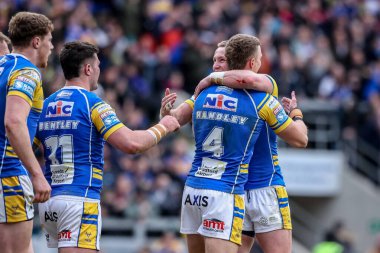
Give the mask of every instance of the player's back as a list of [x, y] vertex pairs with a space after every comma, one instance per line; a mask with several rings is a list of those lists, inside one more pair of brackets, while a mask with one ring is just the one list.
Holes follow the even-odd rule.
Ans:
[[[46, 169], [45, 176], [52, 187], [52, 196], [61, 195], [71, 195], [99, 199], [102, 186], [103, 170], [103, 155], [104, 137], [101, 133], [114, 124], [114, 119], [109, 112], [110, 106], [106, 104], [98, 97], [93, 93], [79, 87], [64, 87], [45, 100], [36, 138], [43, 145], [45, 158]], [[102, 119], [98, 115], [103, 112]]]
[[[245, 190], [261, 188], [273, 185], [280, 185], [285, 186], [279, 163], [278, 156], [277, 140], [277, 136], [272, 128], [271, 128], [266, 121], [254, 146], [254, 150], [249, 166], [249, 173], [248, 180], [245, 186]], [[271, 76], [267, 75], [267, 77], [272, 81], [273, 89], [272, 96], [278, 100], [278, 87], [276, 82]], [[275, 113], [283, 113], [277, 108], [273, 108]]]
[[248, 180], [245, 186], [245, 190], [251, 189], [255, 189], [269, 186], [274, 185], [280, 185], [285, 186], [279, 163], [278, 157], [277, 140], [277, 136], [267, 123], [265, 123], [261, 132], [255, 144], [254, 150], [249, 166], [249, 175]]
[[11, 146], [9, 141], [6, 136], [5, 123], [5, 112], [7, 95], [13, 95], [23, 98], [31, 107], [27, 120], [28, 129], [31, 143], [36, 132], [37, 124], [42, 109], [43, 95], [40, 72], [37, 67], [30, 62], [27, 58], [19, 54], [8, 54], [0, 57], [0, 141], [0, 152], [1, 156], [0, 165], [0, 177], [5, 177], [21, 175], [28, 175], [27, 170], [22, 165], [16, 154]]
[[195, 157], [186, 184], [187, 185], [194, 188], [209, 189], [238, 194], [242, 194], [244, 191], [243, 186], [247, 179], [248, 169], [248, 164], [252, 155], [253, 145], [264, 122], [258, 115], [257, 106], [267, 94], [260, 92], [248, 92], [245, 90], [236, 90], [222, 86], [211, 86], [203, 91], [195, 101], [193, 113], [193, 128], [196, 145]]

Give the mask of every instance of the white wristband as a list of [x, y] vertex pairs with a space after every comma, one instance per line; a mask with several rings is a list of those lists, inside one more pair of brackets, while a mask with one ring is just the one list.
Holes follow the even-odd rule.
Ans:
[[209, 75], [210, 79], [211, 77], [211, 82], [218, 84], [224, 85], [223, 84], [223, 80], [225, 73], [226, 72], [214, 72]]

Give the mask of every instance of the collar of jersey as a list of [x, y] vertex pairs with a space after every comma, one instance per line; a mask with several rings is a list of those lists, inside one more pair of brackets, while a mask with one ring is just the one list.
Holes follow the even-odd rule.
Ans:
[[73, 86], [75, 85], [71, 86], [65, 86], [61, 89], [80, 89], [87, 90], [85, 88], [78, 86]]
[[10, 55], [17, 56], [27, 59], [29, 61], [30, 61], [27, 57], [21, 54], [17, 53], [10, 53]]

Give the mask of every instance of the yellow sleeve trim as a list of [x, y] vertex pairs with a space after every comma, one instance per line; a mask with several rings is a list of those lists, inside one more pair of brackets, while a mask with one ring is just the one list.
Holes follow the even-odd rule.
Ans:
[[39, 146], [41, 145], [41, 144], [40, 140], [36, 137], [33, 139], [33, 143]]
[[241, 167], [240, 172], [242, 174], [248, 174], [248, 169], [242, 169]]
[[103, 180], [103, 177], [100, 175], [96, 173], [94, 173], [92, 174], [93, 178], [95, 178], [101, 180]]
[[7, 95], [8, 96], [17, 96], [23, 98], [32, 108], [32, 100], [24, 93], [19, 91], [11, 90], [13, 91], [9, 91]]
[[272, 91], [271, 95], [277, 98], [278, 100], [278, 86], [276, 82], [273, 77], [269, 76], [271, 75], [266, 75], [271, 82], [272, 84]]
[[15, 158], [19, 157], [14, 153], [12, 153], [8, 151], [6, 151], [6, 156], [11, 157], [17, 157]]
[[288, 118], [281, 126], [274, 130], [275, 133], [277, 134], [281, 132], [287, 128], [292, 122], [292, 119], [290, 118]]
[[188, 99], [184, 102], [187, 104], [193, 109], [194, 109], [194, 101], [190, 100], [192, 99]]
[[266, 94], [266, 95], [259, 105], [257, 106], [257, 110], [260, 111], [263, 105], [268, 101], [270, 94]]
[[125, 126], [124, 125], [123, 123], [119, 123], [109, 129], [109, 130], [105, 133], [103, 138], [106, 140], [107, 140], [110, 135], [119, 129]]

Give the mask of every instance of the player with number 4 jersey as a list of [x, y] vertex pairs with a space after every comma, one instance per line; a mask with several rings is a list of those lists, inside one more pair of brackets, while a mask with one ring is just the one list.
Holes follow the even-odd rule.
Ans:
[[[255, 143], [264, 126], [269, 126], [273, 131], [287, 142], [295, 146], [305, 146], [307, 142], [307, 130], [302, 121], [299, 125], [302, 114], [298, 108], [288, 115], [275, 97], [266, 93], [242, 90], [233, 90], [222, 85], [226, 81], [233, 81], [239, 86], [241, 78], [236, 78], [236, 73], [213, 72], [208, 78], [213, 82], [222, 86], [211, 86], [202, 91], [196, 99], [194, 104], [193, 119], [193, 127], [196, 144], [195, 158], [187, 180], [183, 196], [181, 219], [181, 232], [187, 235], [189, 253], [201, 252], [212, 253], [217, 252], [236, 253], [241, 242], [243, 222], [245, 211], [244, 185], [247, 181], [249, 167]], [[235, 35], [227, 42], [226, 51], [228, 66], [234, 70], [248, 70], [256, 73], [260, 67], [262, 54], [259, 40], [255, 37], [246, 35]], [[236, 92], [242, 92], [250, 97], [250, 103], [241, 95]], [[256, 120], [256, 124], [252, 125], [251, 119]], [[251, 127], [251, 135], [247, 130]], [[259, 78], [254, 75], [252, 80]], [[190, 100], [186, 102], [191, 106]], [[246, 75], [242, 72], [238, 75]], [[252, 104], [254, 109], [252, 116]]]

